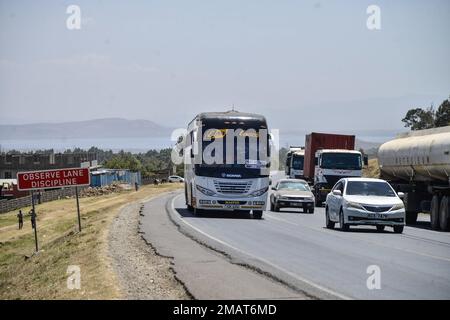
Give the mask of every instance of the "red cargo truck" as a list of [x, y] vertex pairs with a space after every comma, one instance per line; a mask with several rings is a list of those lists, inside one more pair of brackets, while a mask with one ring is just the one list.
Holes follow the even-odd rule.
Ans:
[[304, 174], [305, 179], [314, 185], [314, 192], [316, 200], [316, 205], [321, 205], [325, 200], [328, 193], [338, 180], [345, 177], [357, 177], [362, 175], [362, 166], [366, 162], [361, 153], [354, 150], [355, 144], [355, 135], [350, 135], [330, 134], [313, 132], [305, 137]]
[[306, 135], [305, 140], [304, 170], [304, 174], [305, 178], [311, 181], [315, 180], [314, 179], [315, 161], [315, 156], [316, 152], [320, 149], [339, 149], [354, 150], [355, 144], [355, 135], [347, 135], [333, 134], [312, 132], [311, 134]]

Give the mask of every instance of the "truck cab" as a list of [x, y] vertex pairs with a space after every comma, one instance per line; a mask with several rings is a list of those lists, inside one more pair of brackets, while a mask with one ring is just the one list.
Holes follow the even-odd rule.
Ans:
[[304, 150], [300, 150], [293, 153], [290, 159], [289, 168], [290, 168], [289, 173], [290, 171], [289, 178], [294, 179], [303, 179], [304, 177], [303, 171], [304, 161]]
[[314, 182], [314, 192], [316, 200], [316, 205], [320, 206], [325, 200], [327, 195], [335, 184], [338, 181], [342, 178], [351, 177], [361, 177], [363, 165], [366, 163], [361, 151], [341, 149], [321, 149], [316, 152], [315, 157]]

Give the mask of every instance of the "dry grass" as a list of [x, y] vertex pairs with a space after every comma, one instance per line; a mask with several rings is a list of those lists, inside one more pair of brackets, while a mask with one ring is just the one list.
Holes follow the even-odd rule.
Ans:
[[368, 166], [363, 169], [363, 176], [366, 177], [375, 178], [379, 178], [380, 174], [380, 170], [378, 162], [378, 159], [374, 158], [375, 159], [370, 159], [368, 163]]
[[[164, 192], [180, 188], [180, 184], [167, 184], [158, 186], [142, 186], [138, 192], [128, 191], [96, 197], [80, 198], [80, 205], [82, 220], [82, 232], [78, 234], [76, 207], [75, 199], [65, 199], [41, 204], [36, 207], [38, 217], [37, 221], [40, 252], [36, 255], [32, 255], [34, 248], [34, 235], [28, 215], [25, 219], [23, 230], [17, 230], [17, 224], [16, 211], [0, 215], [0, 299], [112, 299], [121, 298], [121, 293], [107, 253], [107, 240], [108, 228], [121, 207], [132, 202], [139, 201]], [[69, 265], [78, 265], [81, 270], [81, 290], [67, 290], [67, 277], [66, 270]], [[24, 208], [22, 212], [28, 212], [29, 208]]]

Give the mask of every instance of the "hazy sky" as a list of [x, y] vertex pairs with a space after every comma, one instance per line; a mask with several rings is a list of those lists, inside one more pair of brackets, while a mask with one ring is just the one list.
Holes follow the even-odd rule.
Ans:
[[[135, 1], [11, 1], [0, 1], [0, 124], [65, 121], [109, 117], [142, 118], [173, 126], [184, 126], [197, 112], [229, 109], [233, 102], [239, 110], [265, 114], [273, 127], [322, 131], [326, 129], [402, 129], [401, 118], [409, 107], [437, 104], [450, 95], [450, 1], [323, 1], [243, 0]], [[82, 24], [81, 30], [67, 30], [66, 25], [66, 7], [72, 4], [80, 5]], [[381, 7], [381, 30], [368, 30], [366, 9], [371, 3]]]

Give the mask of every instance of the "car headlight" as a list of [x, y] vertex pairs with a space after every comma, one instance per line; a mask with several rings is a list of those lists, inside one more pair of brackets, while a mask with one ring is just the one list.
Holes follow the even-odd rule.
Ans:
[[402, 203], [397, 203], [399, 204], [396, 204], [389, 210], [392, 211], [404, 209], [404, 204]]
[[215, 192], [209, 189], [202, 187], [198, 185], [196, 185], [197, 190], [198, 190], [204, 194], [208, 196], [214, 196], [215, 194]]
[[249, 197], [257, 197], [262, 195], [268, 191], [268, 187], [267, 187], [260, 189], [249, 194]]
[[349, 208], [362, 209], [362, 210], [364, 209], [362, 205], [360, 203], [348, 201], [346, 204], [346, 207]]

